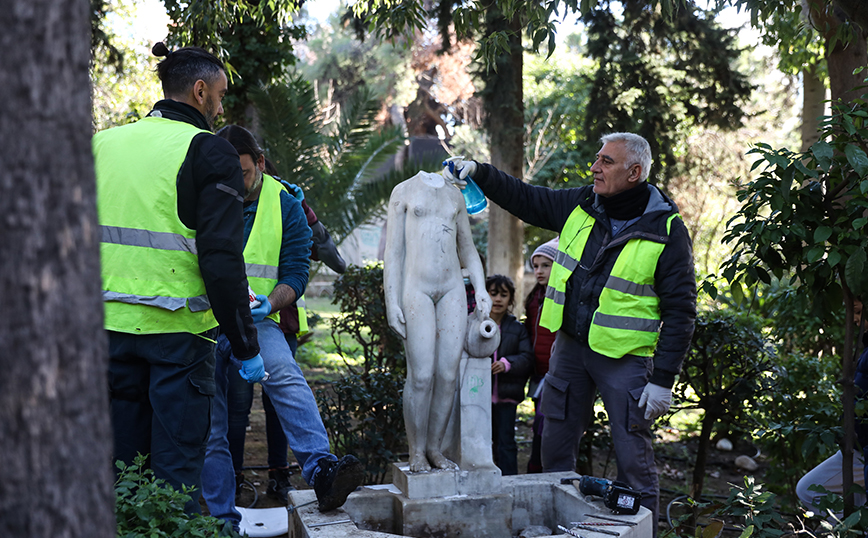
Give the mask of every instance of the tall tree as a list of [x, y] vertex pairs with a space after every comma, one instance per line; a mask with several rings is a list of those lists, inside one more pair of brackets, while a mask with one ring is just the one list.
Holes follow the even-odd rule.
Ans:
[[[501, 34], [507, 37], [508, 48], [500, 52], [495, 61], [496, 69], [485, 69], [481, 73], [485, 88], [481, 92], [486, 113], [486, 126], [488, 131], [491, 164], [517, 178], [523, 177], [524, 152], [523, 47], [521, 41], [521, 18], [517, 12], [508, 18], [493, 0], [486, 4], [485, 35]], [[509, 276], [515, 284], [517, 297], [524, 297], [523, 282], [524, 267], [523, 258], [524, 228], [520, 220], [499, 207], [491, 206], [489, 212], [487, 274], [501, 274]]]
[[12, 537], [114, 537], [114, 526], [110, 436], [106, 380], [107, 348], [103, 329], [94, 176], [90, 145], [91, 129], [88, 65], [90, 54], [89, 3], [85, 0], [8, 0], [0, 23], [0, 43], [5, 51], [0, 61], [0, 83], [5, 90], [0, 106], [0, 238], [0, 285], [3, 307], [0, 316], [0, 344], [2, 348], [0, 394], [0, 535]]
[[297, 0], [240, 0], [228, 2], [214, 2], [207, 0], [162, 0], [172, 23], [168, 40], [171, 45], [183, 46], [196, 45], [210, 50], [226, 61], [231, 80], [230, 88], [225, 105], [225, 121], [246, 126], [255, 131], [258, 122], [249, 97], [250, 90], [264, 84], [269, 84], [281, 77], [287, 68], [295, 64], [296, 58], [293, 52], [292, 40], [304, 38], [306, 34], [304, 26], [292, 25], [292, 13], [298, 10], [302, 2]]
[[610, 4], [591, 11], [583, 19], [588, 26], [588, 53], [598, 64], [589, 101], [595, 112], [586, 116], [585, 129], [587, 144], [594, 146], [602, 135], [617, 131], [632, 131], [644, 136], [650, 142], [653, 158], [649, 180], [665, 188], [677, 171], [676, 152], [692, 126], [706, 126], [732, 130], [740, 126], [752, 89], [747, 77], [735, 68], [740, 52], [735, 45], [734, 32], [722, 28], [714, 22], [713, 13], [700, 11], [691, 2], [679, 7], [669, 16], [648, 8], [644, 0], [626, 0], [621, 3], [621, 16], [616, 16]]
[[[661, 13], [643, 0], [627, 0], [617, 4], [624, 7], [625, 19], [636, 25], [632, 34], [629, 24], [618, 28], [624, 46], [610, 56], [605, 55], [601, 29], [596, 45], [601, 67], [598, 89], [590, 98], [596, 113], [588, 116], [594, 127], [592, 135], [580, 141], [582, 145], [596, 146], [599, 135], [616, 129], [642, 132], [652, 141], [663, 139], [658, 154], [664, 156], [658, 161], [673, 162], [672, 149], [685, 135], [678, 131], [684, 116], [692, 116], [696, 123], [736, 125], [740, 119], [739, 100], [749, 94], [750, 86], [729, 64], [734, 55], [732, 39], [723, 31], [694, 16], [693, 2], [686, 2], [687, 8]], [[532, 50], [537, 52], [545, 42], [551, 55], [555, 45], [555, 26], [552, 20], [564, 11], [583, 12], [611, 23], [608, 29], [614, 32], [621, 23], [611, 16], [609, 0], [601, 3], [602, 8], [591, 11], [597, 1], [548, 0], [543, 2], [480, 1], [458, 4], [443, 0], [426, 12], [420, 0], [393, 2], [372, 0], [355, 4], [355, 8], [382, 37], [397, 37], [407, 28], [425, 27], [431, 14], [444, 37], [454, 25], [458, 39], [475, 38], [478, 43], [477, 56], [485, 86], [483, 96], [495, 96], [485, 101], [492, 164], [520, 178], [523, 149], [514, 150], [524, 133], [521, 90], [511, 91], [522, 72], [521, 37], [526, 33]], [[512, 219], [501, 219], [497, 209], [493, 209], [489, 224], [489, 271], [507, 274], [520, 281], [522, 262], [523, 236], [520, 223]], [[671, 95], [672, 81], [660, 76], [659, 71], [682, 69], [681, 94]], [[719, 53], [705, 55], [699, 63], [689, 55], [703, 49]], [[645, 66], [641, 73], [649, 76], [630, 78], [629, 71]], [[612, 65], [616, 62], [624, 63], [620, 77], [611, 76], [619, 68]], [[682, 52], [676, 49], [690, 41], [698, 44]], [[672, 7], [677, 0], [665, 0], [661, 5]], [[602, 111], [614, 112], [617, 108], [619, 115], [606, 116]], [[657, 63], [658, 71], [646, 67], [653, 62]], [[628, 102], [627, 106], [619, 109], [619, 102]], [[635, 99], [637, 92], [648, 99]], [[682, 17], [673, 22], [673, 12]], [[654, 39], [649, 38], [651, 31], [657, 32]], [[675, 105], [675, 113], [666, 112]]]

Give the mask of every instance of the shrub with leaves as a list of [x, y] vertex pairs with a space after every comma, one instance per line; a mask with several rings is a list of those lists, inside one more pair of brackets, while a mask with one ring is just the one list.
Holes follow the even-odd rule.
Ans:
[[[865, 232], [868, 220], [865, 213], [868, 208], [868, 101], [863, 87], [858, 89], [863, 95], [846, 103], [839, 101], [832, 103], [832, 114], [823, 119], [819, 139], [807, 152], [799, 153], [759, 144], [750, 152], [759, 158], [754, 166], [760, 171], [758, 177], [744, 184], [737, 193], [742, 207], [729, 223], [725, 240], [733, 246], [733, 254], [722, 266], [722, 274], [730, 283], [741, 282], [749, 288], [759, 281], [769, 285], [772, 276], [799, 286], [801, 292], [813, 302], [821, 302], [828, 297], [842, 296], [845, 315], [845, 336], [840, 344], [844, 438], [841, 445], [844, 470], [852, 464], [852, 453], [855, 442], [855, 391], [853, 383], [855, 368], [854, 346], [856, 342], [854, 300], [868, 296], [868, 236]], [[844, 473], [844, 484], [847, 489], [853, 480], [849, 473]], [[841, 304], [829, 304], [829, 308], [841, 310]], [[848, 511], [852, 510], [852, 498], [848, 498]]]
[[778, 493], [786, 493], [793, 503], [797, 503], [795, 488], [797, 481], [810, 469], [837, 451], [839, 441], [843, 435], [840, 418], [842, 413], [840, 395], [841, 388], [837, 380], [839, 364], [834, 358], [795, 353], [780, 358], [774, 370], [773, 391], [761, 397], [760, 401], [747, 411], [757, 428], [754, 432], [755, 440], [769, 464], [764, 476], [771, 489]]
[[[317, 390], [317, 398], [325, 426], [332, 433], [335, 452], [339, 454], [354, 453], [366, 464], [367, 482], [379, 483], [384, 479], [389, 464], [406, 448], [406, 438], [403, 418], [402, 393], [406, 367], [402, 339], [390, 329], [387, 321], [383, 285], [383, 263], [379, 262], [360, 267], [351, 265], [335, 282], [333, 302], [339, 305], [342, 314], [332, 320], [332, 338], [339, 354], [343, 355], [351, 375], [334, 382], [331, 387]], [[347, 360], [347, 347], [342, 339], [350, 336], [361, 346], [364, 359], [362, 367], [354, 366]]]
[[184, 486], [180, 492], [160, 478], [156, 478], [153, 471], [146, 467], [146, 456], [138, 455], [132, 464], [127, 465], [120, 461], [116, 463], [119, 473], [115, 486], [116, 502], [117, 538], [126, 538], [216, 538], [220, 536], [239, 536], [229, 528], [224, 529], [224, 522], [216, 518], [197, 514], [189, 515], [184, 512], [185, 504], [191, 500], [190, 487]]
[[375, 262], [363, 267], [352, 265], [334, 282], [334, 298], [332, 302], [340, 307], [341, 314], [331, 320], [331, 335], [339, 354], [347, 357], [346, 346], [342, 339], [349, 335], [361, 346], [365, 363], [361, 370], [348, 363], [347, 367], [354, 374], [363, 374], [375, 369], [384, 369], [401, 376], [406, 375], [406, 364], [402, 340], [389, 326], [387, 321], [383, 283], [383, 262]]
[[745, 412], [762, 393], [770, 389], [767, 373], [773, 368], [773, 350], [753, 319], [729, 314], [705, 313], [697, 317], [692, 343], [683, 365], [679, 382], [675, 388], [676, 406], [681, 409], [700, 409], [704, 411], [691, 489], [691, 494], [695, 500], [701, 497], [707, 454], [713, 429], [720, 421], [725, 420], [730, 425], [746, 424]]
[[335, 454], [354, 454], [364, 463], [366, 470], [366, 483], [382, 483], [390, 463], [397, 460], [398, 456], [406, 447], [406, 439], [402, 407], [403, 377], [384, 370], [373, 370], [360, 375], [351, 375], [332, 383], [331, 390], [319, 388], [316, 395], [325, 427], [331, 432]]

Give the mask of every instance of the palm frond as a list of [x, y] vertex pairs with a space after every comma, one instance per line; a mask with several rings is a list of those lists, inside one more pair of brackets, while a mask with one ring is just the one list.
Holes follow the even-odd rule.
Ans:
[[326, 126], [312, 86], [298, 75], [289, 74], [283, 82], [254, 90], [251, 98], [259, 113], [260, 133], [269, 156], [284, 179], [302, 186], [307, 201], [330, 232], [336, 244], [340, 244], [357, 227], [383, 211], [393, 188], [422, 169], [436, 171], [440, 166], [438, 159], [403, 161], [397, 156], [405, 150], [406, 138], [398, 128], [380, 128], [375, 121], [381, 104], [368, 89], [363, 87], [342, 107], [340, 117], [332, 124]]
[[267, 153], [283, 179], [307, 189], [322, 177], [325, 166], [323, 149], [326, 143], [326, 138], [322, 133], [322, 123], [316, 98], [312, 86], [299, 75], [290, 74], [280, 83], [258, 88], [251, 92], [251, 100], [259, 112], [260, 124], [260, 131]]

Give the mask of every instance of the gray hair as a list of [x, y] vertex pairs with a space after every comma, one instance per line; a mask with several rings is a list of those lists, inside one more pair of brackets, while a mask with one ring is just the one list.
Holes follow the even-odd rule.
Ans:
[[628, 154], [628, 160], [625, 164], [625, 169], [635, 164], [639, 164], [642, 170], [640, 179], [643, 181], [648, 178], [652, 161], [650, 145], [644, 137], [633, 133], [620, 132], [603, 135], [600, 140], [603, 145], [609, 142], [623, 142]]

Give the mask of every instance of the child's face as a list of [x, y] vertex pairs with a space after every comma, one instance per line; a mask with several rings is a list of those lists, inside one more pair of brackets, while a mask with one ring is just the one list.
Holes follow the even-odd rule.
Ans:
[[551, 271], [552, 266], [552, 262], [548, 257], [538, 255], [532, 258], [532, 265], [537, 283], [544, 285], [547, 285]]
[[511, 299], [510, 292], [506, 289], [493, 287], [488, 288], [488, 292], [491, 298], [492, 302], [491, 314], [496, 315], [500, 315], [507, 312]]

